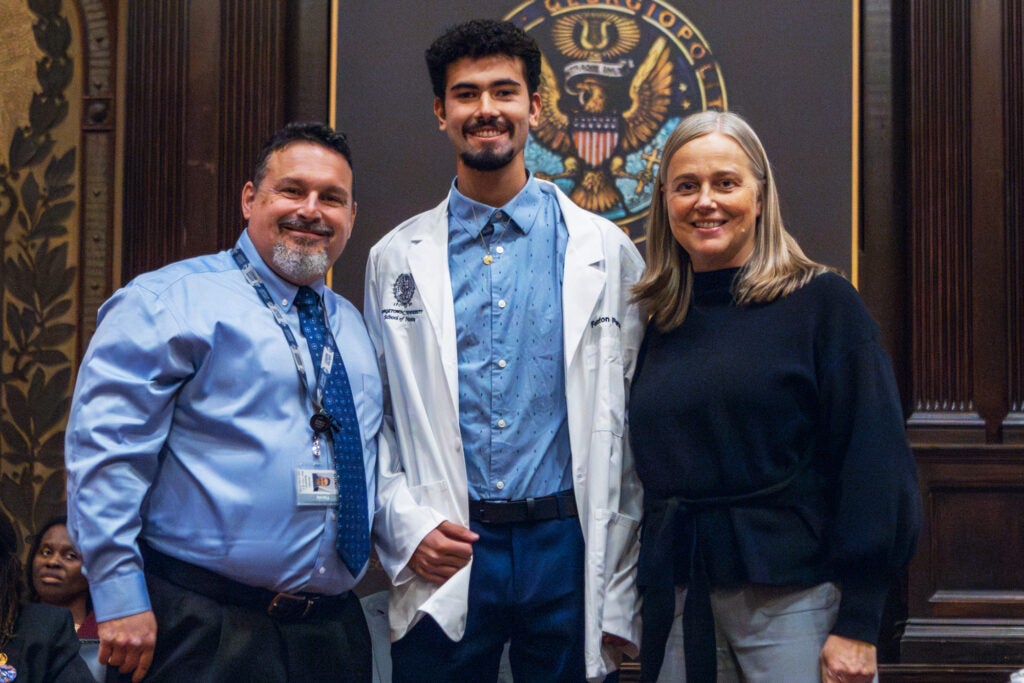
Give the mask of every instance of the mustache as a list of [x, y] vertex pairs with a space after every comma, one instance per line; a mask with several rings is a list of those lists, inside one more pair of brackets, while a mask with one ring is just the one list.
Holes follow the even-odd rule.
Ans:
[[506, 122], [498, 118], [493, 118], [491, 119], [479, 120], [470, 122], [464, 129], [466, 133], [474, 133], [480, 129], [489, 128], [493, 128], [505, 133], [512, 127]]
[[308, 222], [295, 219], [285, 219], [278, 222], [279, 227], [291, 230], [295, 230], [309, 232], [318, 235], [330, 237], [334, 236], [334, 231], [330, 226], [323, 222]]

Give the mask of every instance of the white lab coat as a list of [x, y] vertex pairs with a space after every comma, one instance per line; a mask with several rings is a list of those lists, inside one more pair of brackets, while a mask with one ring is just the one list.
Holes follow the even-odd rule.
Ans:
[[[440, 587], [421, 579], [406, 566], [422, 538], [445, 519], [469, 527], [467, 476], [459, 424], [456, 325], [448, 259], [448, 200], [396, 227], [372, 248], [367, 265], [364, 316], [377, 353], [388, 398], [380, 437], [378, 487], [374, 529], [380, 561], [395, 585], [391, 591], [389, 615], [392, 641], [402, 638], [424, 613], [429, 614], [452, 640], [460, 640], [465, 631], [471, 562]], [[644, 264], [634, 245], [615, 224], [579, 208], [558, 190], [557, 196], [568, 230], [562, 299], [566, 392], [573, 481], [586, 548], [585, 599], [585, 653], [587, 677], [598, 680], [617, 666], [620, 653], [602, 646], [602, 630], [639, 644], [639, 609], [635, 575], [643, 497], [629, 445], [624, 408], [644, 327], [636, 306], [629, 303], [631, 285], [639, 278]]]

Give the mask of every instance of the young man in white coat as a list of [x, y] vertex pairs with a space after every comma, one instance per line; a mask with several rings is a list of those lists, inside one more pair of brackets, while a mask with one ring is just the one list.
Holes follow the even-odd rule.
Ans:
[[434, 112], [457, 152], [457, 177], [442, 204], [397, 226], [372, 249], [368, 264], [364, 313], [390, 395], [381, 442], [375, 531], [380, 559], [393, 582], [390, 612], [394, 681], [494, 681], [506, 640], [514, 679], [531, 681], [600, 681], [639, 640], [635, 571], [642, 500], [629, 446], [624, 409], [643, 328], [629, 291], [644, 267], [636, 248], [617, 226], [574, 205], [554, 184], [535, 178], [525, 167], [524, 146], [540, 114], [540, 51], [529, 35], [508, 22], [472, 21], [452, 28], [426, 51], [435, 94]]

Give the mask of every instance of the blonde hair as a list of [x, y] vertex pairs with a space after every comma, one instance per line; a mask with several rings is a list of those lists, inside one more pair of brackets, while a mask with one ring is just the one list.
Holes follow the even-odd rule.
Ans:
[[738, 115], [730, 112], [706, 111], [686, 117], [666, 140], [658, 174], [654, 182], [651, 208], [646, 227], [646, 266], [643, 276], [633, 288], [633, 299], [644, 307], [662, 332], [681, 326], [687, 314], [692, 291], [693, 271], [689, 256], [671, 234], [664, 191], [669, 163], [678, 150], [693, 139], [717, 132], [732, 138], [743, 150], [750, 162], [751, 170], [760, 182], [761, 213], [756, 222], [753, 254], [736, 276], [733, 285], [734, 299], [741, 304], [770, 301], [792, 293], [818, 274], [835, 270], [807, 258], [796, 241], [786, 230], [782, 221], [776, 183], [762, 143], [748, 123]]

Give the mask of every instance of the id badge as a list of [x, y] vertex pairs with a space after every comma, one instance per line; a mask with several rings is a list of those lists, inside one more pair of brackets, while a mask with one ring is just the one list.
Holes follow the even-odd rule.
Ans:
[[295, 472], [297, 497], [297, 505], [302, 506], [336, 506], [338, 501], [338, 490], [335, 469], [317, 469], [297, 468]]

